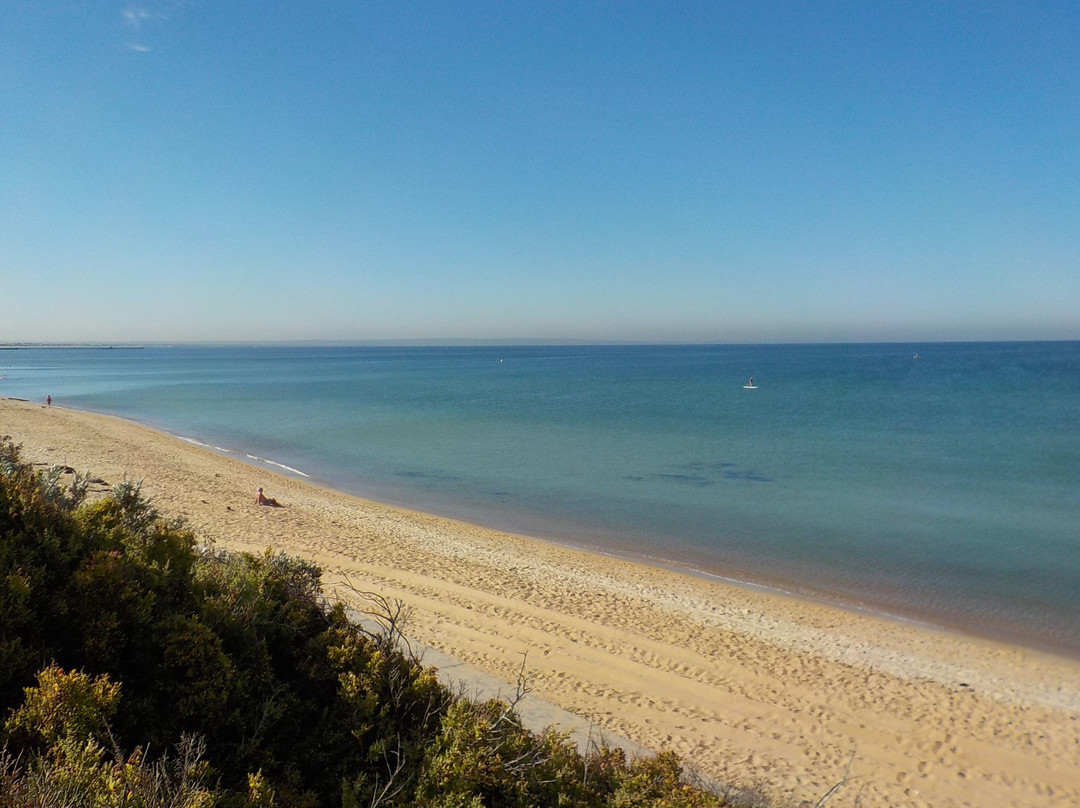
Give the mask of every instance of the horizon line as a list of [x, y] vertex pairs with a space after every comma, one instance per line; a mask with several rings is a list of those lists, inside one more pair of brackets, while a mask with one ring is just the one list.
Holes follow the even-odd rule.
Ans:
[[97, 340], [75, 341], [22, 341], [0, 342], [0, 350], [39, 349], [135, 349], [149, 347], [361, 347], [556, 347], [560, 346], [611, 347], [769, 346], [806, 345], [909, 345], [1052, 343], [1080, 342], [1077, 338], [988, 339], [834, 340], [716, 341], [710, 340], [684, 341], [591, 340], [567, 338], [400, 338], [348, 340], [322, 339], [265, 340], [255, 339], [221, 340], [144, 340], [122, 341]]

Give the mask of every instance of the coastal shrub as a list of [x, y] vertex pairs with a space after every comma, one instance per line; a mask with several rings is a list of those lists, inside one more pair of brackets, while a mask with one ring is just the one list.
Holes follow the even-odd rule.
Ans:
[[417, 794], [417, 804], [434, 808], [468, 808], [475, 805], [520, 808], [535, 805], [586, 804], [581, 786], [581, 775], [576, 766], [576, 751], [566, 736], [551, 731], [538, 735], [528, 732], [505, 702], [494, 700], [478, 703], [461, 700], [451, 706], [434, 741], [429, 748]]
[[641, 758], [618, 770], [617, 784], [610, 803], [619, 808], [707, 808], [719, 805], [719, 800], [711, 794], [684, 781], [681, 762], [673, 752], [663, 752], [653, 757]]
[[[452, 698], [435, 677], [382, 638], [365, 634], [348, 620], [343, 606], [324, 603], [318, 567], [277, 553], [228, 554], [201, 547], [181, 524], [162, 520], [134, 483], [115, 486], [111, 497], [81, 506], [74, 497], [57, 497], [51, 483], [21, 461], [14, 446], [5, 443], [0, 488], [0, 687], [3, 710], [13, 709], [41, 666], [51, 662], [123, 683], [124, 699], [110, 723], [118, 742], [129, 747], [170, 748], [186, 735], [202, 737], [225, 803], [242, 804], [254, 792], [274, 796], [276, 805], [337, 804], [345, 781], [356, 795], [383, 788], [390, 771], [397, 783], [414, 783], [426, 742]], [[15, 755], [27, 751], [26, 738], [8, 733], [9, 748]]]
[[14, 706], [20, 700], [23, 687], [31, 683], [38, 668], [55, 656], [69, 630], [72, 603], [62, 595], [75, 569], [84, 560], [85, 548], [82, 535], [71, 513], [72, 499], [50, 495], [31, 465], [22, 461], [17, 448], [9, 442], [0, 442], [0, 705]]
[[46, 746], [52, 746], [62, 739], [74, 739], [79, 742], [104, 736], [108, 718], [114, 714], [121, 689], [106, 676], [91, 678], [83, 672], [66, 672], [53, 664], [38, 674], [36, 686], [26, 688], [24, 702], [5, 723], [5, 728], [10, 732], [22, 733], [31, 744], [37, 742]]
[[[201, 544], [181, 522], [163, 520], [135, 483], [124, 481], [103, 499], [87, 503], [84, 491], [59, 488], [62, 476], [34, 471], [9, 441], [0, 444], [0, 719], [0, 804], [17, 806], [74, 805], [244, 808], [401, 807], [647, 806], [686, 808], [721, 804], [705, 792], [684, 785], [675, 756], [627, 762], [622, 753], [603, 748], [582, 756], [563, 734], [524, 730], [511, 703], [460, 699], [400, 645], [399, 614], [387, 606], [383, 631], [367, 631], [350, 620], [344, 606], [325, 601], [318, 566], [276, 552], [230, 554]], [[153, 761], [145, 750], [175, 750]]]
[[67, 672], [53, 665], [38, 673], [36, 686], [26, 688], [24, 703], [9, 717], [4, 729], [16, 736], [21, 735], [27, 746], [23, 759], [15, 760], [6, 748], [0, 753], [0, 799], [11, 808], [40, 808], [44, 806], [100, 806], [104, 808], [123, 808], [171, 806], [178, 808], [209, 808], [216, 802], [213, 793], [203, 785], [207, 767], [201, 760], [203, 744], [189, 735], [182, 738], [175, 759], [146, 760], [141, 747], [126, 757], [119, 752], [109, 726], [109, 717], [116, 711], [121, 689], [106, 676], [91, 678], [82, 672]]

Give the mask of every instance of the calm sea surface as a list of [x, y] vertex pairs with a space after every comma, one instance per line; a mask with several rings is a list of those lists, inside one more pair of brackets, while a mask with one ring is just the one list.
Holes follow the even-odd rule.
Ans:
[[[154, 347], [139, 349], [25, 349], [0, 351], [0, 394], [119, 415], [244, 456], [262, 457], [343, 491], [558, 541], [768, 585], [812, 596], [1080, 654], [1080, 342], [877, 345], [550, 347]], [[751, 375], [759, 388], [743, 389]]]

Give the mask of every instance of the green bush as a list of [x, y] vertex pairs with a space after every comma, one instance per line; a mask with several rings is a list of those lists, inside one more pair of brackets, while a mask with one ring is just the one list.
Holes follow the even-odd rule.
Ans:
[[182, 737], [177, 758], [148, 762], [139, 748], [126, 758], [120, 753], [109, 727], [109, 717], [115, 712], [120, 696], [120, 687], [103, 675], [92, 679], [82, 672], [66, 672], [52, 665], [38, 674], [36, 686], [26, 688], [25, 702], [6, 722], [5, 729], [34, 749], [22, 766], [5, 750], [0, 756], [0, 793], [4, 805], [19, 808], [54, 806], [117, 808], [211, 808], [216, 796], [202, 784], [207, 769], [201, 760], [203, 744], [190, 736]]
[[[647, 806], [689, 808], [720, 804], [707, 793], [681, 784], [679, 762], [671, 754], [628, 764], [621, 752], [603, 749], [583, 757], [563, 734], [527, 732], [510, 706], [500, 700], [477, 703], [457, 698], [397, 643], [397, 625], [382, 633], [367, 633], [348, 619], [343, 605], [326, 603], [317, 566], [277, 553], [231, 554], [200, 546], [182, 523], [162, 519], [133, 482], [123, 481], [108, 498], [85, 504], [82, 478], [65, 490], [56, 472], [35, 473], [10, 442], [0, 442], [0, 715], [8, 715], [0, 742], [0, 805], [58, 805], [315, 808], [319, 806], [427, 806], [434, 808], [557, 806]], [[171, 757], [148, 760], [146, 750], [175, 750]]]

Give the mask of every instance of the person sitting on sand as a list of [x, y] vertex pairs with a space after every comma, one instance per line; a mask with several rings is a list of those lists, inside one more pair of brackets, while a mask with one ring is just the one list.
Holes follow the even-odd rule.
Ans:
[[259, 505], [263, 505], [275, 507], [281, 507], [281, 504], [276, 499], [264, 497], [263, 488], [259, 487], [257, 491], [256, 504]]

